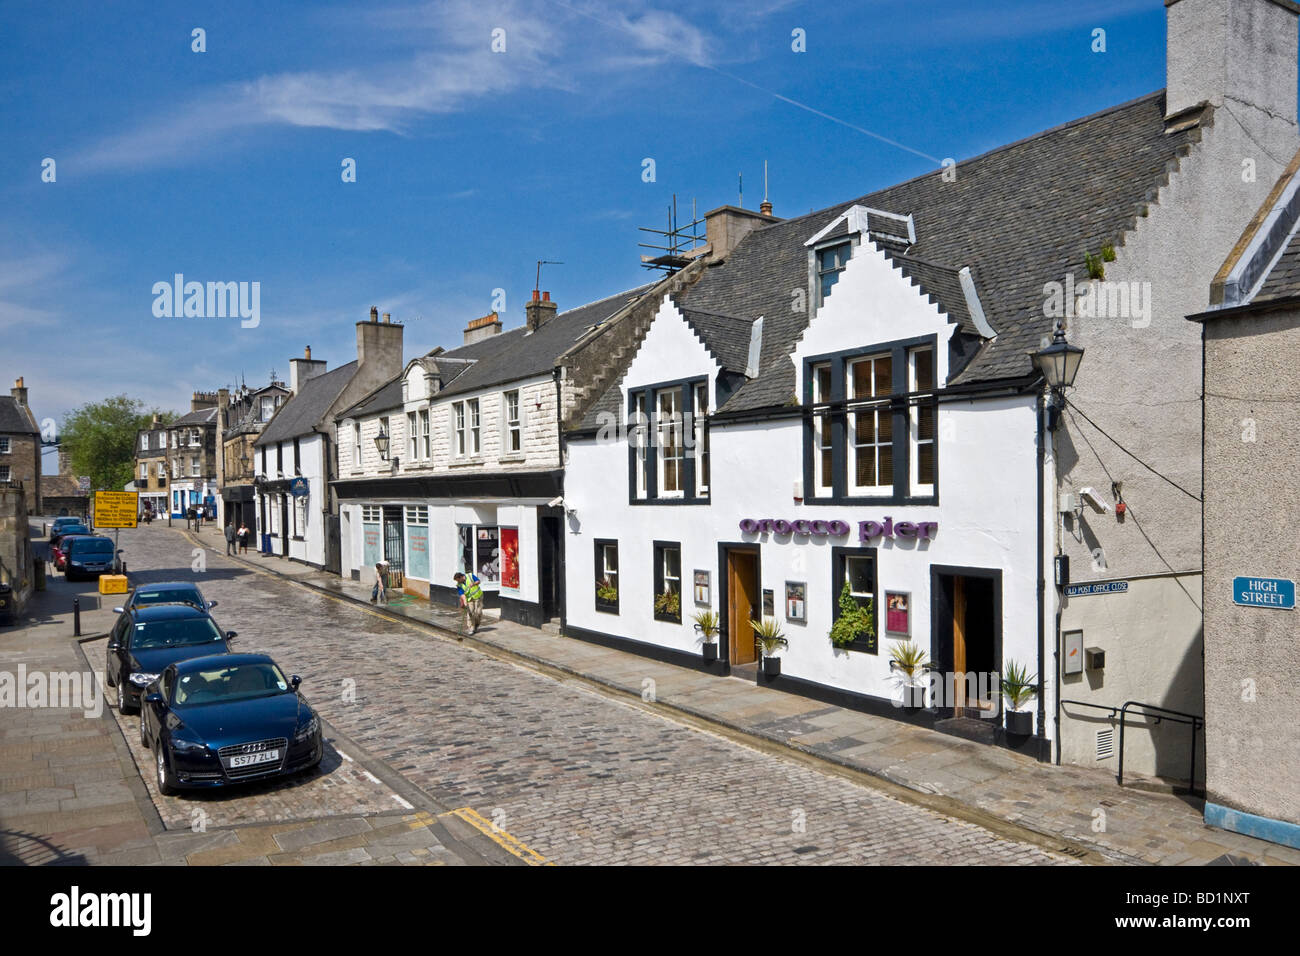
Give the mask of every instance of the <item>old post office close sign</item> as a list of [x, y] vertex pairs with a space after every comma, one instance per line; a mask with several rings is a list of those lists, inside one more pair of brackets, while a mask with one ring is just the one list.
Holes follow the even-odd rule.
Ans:
[[1287, 579], [1277, 579], [1250, 577], [1235, 577], [1233, 583], [1233, 595], [1234, 603], [1245, 606], [1295, 609], [1296, 587], [1294, 581]]

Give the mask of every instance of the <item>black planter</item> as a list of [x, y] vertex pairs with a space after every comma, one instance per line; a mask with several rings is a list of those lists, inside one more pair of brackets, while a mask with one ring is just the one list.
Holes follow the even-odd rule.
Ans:
[[1007, 710], [1005, 714], [1005, 725], [1008, 735], [1029, 736], [1033, 731], [1033, 711], [1019, 712]]
[[703, 660], [707, 663], [715, 662], [718, 658], [718, 642], [704, 642], [702, 646]]
[[926, 688], [923, 686], [904, 685], [902, 689], [902, 705], [905, 710], [912, 711], [916, 711], [924, 708], [925, 704], [925, 696]]
[[778, 657], [763, 657], [762, 665], [762, 669], [764, 676], [770, 679], [779, 676], [781, 672], [781, 659]]

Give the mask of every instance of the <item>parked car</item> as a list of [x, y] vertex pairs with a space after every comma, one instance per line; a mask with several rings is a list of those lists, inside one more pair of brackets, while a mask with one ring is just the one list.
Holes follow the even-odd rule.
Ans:
[[217, 601], [206, 601], [197, 585], [189, 582], [162, 582], [148, 585], [140, 585], [132, 589], [125, 604], [114, 608], [115, 612], [122, 613], [127, 607], [131, 608], [168, 603], [187, 604], [207, 611], [217, 606]]
[[119, 712], [126, 714], [137, 709], [146, 687], [157, 679], [169, 664], [191, 658], [229, 653], [230, 643], [237, 634], [233, 631], [222, 633], [213, 619], [205, 610], [186, 604], [162, 604], [123, 610], [110, 634], [106, 655], [106, 679], [109, 685], [118, 688]]
[[287, 678], [269, 656], [258, 654], [232, 654], [188, 659], [168, 665], [145, 697], [141, 715], [141, 743], [153, 752], [159, 791], [168, 795], [180, 789], [220, 787], [304, 771], [318, 766], [324, 753], [320, 719], [299, 691], [301, 677]]
[[79, 535], [68, 539], [66, 548], [61, 549], [64, 555], [65, 573], [68, 580], [76, 580], [88, 577], [96, 577], [111, 570], [115, 555], [113, 539], [104, 536], [86, 535]]
[[69, 526], [76, 525], [81, 526], [84, 530], [80, 533], [87, 533], [89, 530], [85, 523], [81, 518], [68, 516], [69, 517], [59, 517], [55, 519], [50, 528], [50, 540], [52, 541], [62, 533], [61, 529]]
[[89, 527], [83, 523], [75, 522], [75, 523], [63, 525], [52, 534], [50, 539], [51, 545], [58, 543], [61, 539], [69, 535], [74, 534], [86, 535], [92, 533]]
[[65, 570], [66, 560], [66, 552], [69, 545], [72, 540], [79, 535], [69, 534], [64, 534], [50, 544], [50, 551], [51, 559], [54, 563], [57, 570]]

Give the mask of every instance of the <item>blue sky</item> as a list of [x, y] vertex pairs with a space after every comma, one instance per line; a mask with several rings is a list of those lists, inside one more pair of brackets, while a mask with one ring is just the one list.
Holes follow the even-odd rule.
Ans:
[[[694, 197], [701, 212], [737, 200], [737, 176], [743, 173], [747, 208], [761, 201], [765, 159], [776, 216], [798, 215], [934, 169], [934, 158], [965, 158], [1164, 86], [1164, 12], [1161, 0], [931, 2], [923, 4], [720, 0], [687, 14], [683, 4], [552, 2], [109, 4], [97, 2], [8, 5], [0, 38], [0, 331], [2, 376], [25, 376], [37, 414], [56, 418], [85, 401], [123, 392], [165, 408], [186, 412], [190, 392], [281, 376], [306, 344], [332, 367], [355, 358], [354, 326], [374, 304], [404, 324], [407, 357], [460, 342], [466, 321], [491, 311], [493, 289], [506, 289], [505, 327], [521, 325], [538, 258], [564, 261], [545, 268], [542, 284], [565, 309], [642, 283], [638, 225], [661, 227], [674, 192], [685, 220]], [[259, 281], [261, 325], [247, 330], [236, 319], [154, 317], [152, 286], [179, 273], [198, 281]], [[356, 159], [357, 182], [340, 181], [343, 158]], [[42, 160], [55, 159], [57, 181], [41, 182]], [[191, 51], [195, 27], [206, 32], [206, 53]], [[1106, 30], [1106, 53], [1092, 52], [1096, 28]], [[791, 50], [795, 29], [806, 31], [806, 53]], [[643, 159], [655, 160], [655, 182], [642, 181]], [[491, 50], [495, 29], [504, 30], [505, 52]]]

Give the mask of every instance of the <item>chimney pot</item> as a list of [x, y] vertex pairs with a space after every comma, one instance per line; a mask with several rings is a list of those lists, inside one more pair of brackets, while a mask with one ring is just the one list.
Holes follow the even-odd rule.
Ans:
[[370, 322], [378, 322], [378, 312], [377, 307], [372, 306], [370, 310]]
[[550, 300], [550, 291], [546, 291], [542, 293], [542, 301], [549, 302]]
[[305, 348], [305, 359], [310, 360], [311, 358], [311, 348], [309, 344]]
[[383, 320], [384, 324], [391, 324], [391, 314], [388, 312], [383, 312]]
[[535, 289], [532, 292], [531, 300], [535, 302], [539, 300], [539, 291]]

